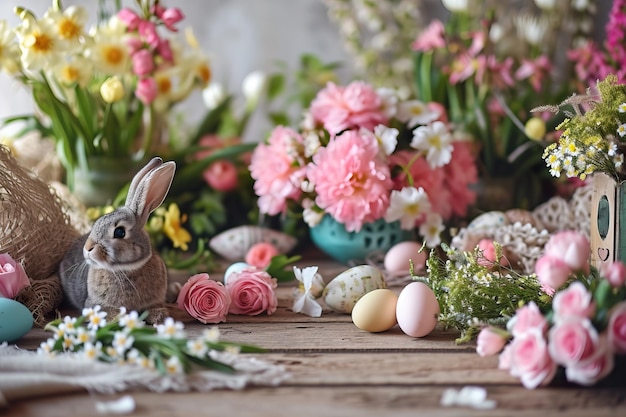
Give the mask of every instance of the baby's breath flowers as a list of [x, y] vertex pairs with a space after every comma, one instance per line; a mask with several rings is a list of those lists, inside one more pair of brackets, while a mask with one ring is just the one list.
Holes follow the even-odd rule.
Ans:
[[84, 309], [81, 316], [77, 317], [66, 316], [49, 323], [45, 328], [53, 333], [52, 337], [41, 343], [37, 353], [44, 355], [55, 355], [61, 352], [73, 353], [84, 358], [122, 365], [133, 365], [156, 370], [164, 375], [173, 375], [187, 373], [196, 368], [207, 368], [228, 373], [236, 372], [229, 364], [222, 362], [216, 352], [227, 352], [231, 354], [255, 352], [262, 352], [263, 349], [253, 346], [219, 341], [219, 329], [215, 327], [207, 330], [198, 337], [190, 338], [186, 335], [183, 323], [169, 317], [161, 324], [154, 326], [147, 326], [144, 320], [146, 314], [139, 314], [135, 311], [128, 312], [122, 307], [119, 314], [115, 319], [107, 321], [107, 313], [101, 310], [100, 306]]

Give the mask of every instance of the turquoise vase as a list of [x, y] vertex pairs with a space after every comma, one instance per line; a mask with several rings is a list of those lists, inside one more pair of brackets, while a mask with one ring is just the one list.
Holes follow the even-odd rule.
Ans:
[[310, 237], [314, 244], [325, 253], [339, 262], [346, 264], [352, 261], [363, 262], [368, 254], [377, 251], [386, 251], [396, 244], [407, 239], [407, 233], [401, 229], [399, 222], [386, 222], [383, 218], [371, 223], [366, 224], [357, 232], [348, 232], [342, 223], [337, 222], [333, 217], [326, 215], [317, 226], [310, 228]]

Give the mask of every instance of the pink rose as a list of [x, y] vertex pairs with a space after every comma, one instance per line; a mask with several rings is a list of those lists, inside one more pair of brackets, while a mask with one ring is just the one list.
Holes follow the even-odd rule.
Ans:
[[529, 389], [534, 389], [540, 385], [549, 383], [553, 378], [557, 370], [557, 366], [550, 356], [545, 338], [539, 328], [534, 328], [514, 338], [510, 345], [509, 358], [509, 370], [511, 375], [519, 378], [523, 385]]
[[210, 279], [208, 274], [207, 273], [197, 274], [189, 278], [182, 287], [177, 299], [178, 307], [187, 311], [193, 317], [205, 324], [224, 322], [228, 313], [231, 302], [230, 295], [224, 285], [220, 282]]
[[236, 272], [232, 272], [229, 276], [226, 288], [229, 292], [232, 302], [229, 312], [233, 314], [258, 315], [266, 311], [269, 316], [276, 310], [278, 301], [274, 290], [277, 286], [276, 279], [272, 278], [267, 272], [251, 267]]
[[626, 283], [626, 265], [618, 260], [613, 262], [603, 263], [601, 266], [601, 275], [606, 278], [613, 287], [618, 288], [622, 286]]
[[576, 317], [581, 318], [591, 318], [595, 310], [595, 304], [592, 295], [581, 282], [576, 281], [567, 288], [559, 292], [554, 296], [553, 303], [553, 309], [555, 317], [555, 321]]
[[557, 363], [566, 367], [573, 366], [589, 359], [596, 354], [599, 344], [599, 337], [597, 331], [589, 319], [583, 318], [572, 318], [558, 322], [550, 329], [549, 336], [549, 350], [552, 357]]
[[236, 166], [232, 162], [224, 160], [218, 160], [208, 166], [203, 173], [203, 176], [208, 185], [217, 191], [224, 192], [230, 191], [236, 189], [238, 185], [238, 174]]
[[582, 271], [589, 273], [590, 243], [586, 236], [578, 232], [572, 231], [561, 231], [551, 236], [545, 247], [545, 255], [557, 258], [564, 262], [574, 271]]
[[478, 264], [487, 268], [490, 268], [499, 266], [503, 266], [505, 267], [510, 265], [508, 261], [504, 255], [504, 247], [503, 250], [503, 254], [499, 260], [496, 259], [496, 249], [494, 245], [494, 241], [490, 239], [481, 239], [477, 246], [483, 256], [477, 259]]
[[616, 353], [622, 354], [626, 353], [626, 302], [623, 301], [613, 307], [610, 313], [609, 321], [607, 331], [609, 344]]
[[508, 339], [502, 335], [498, 330], [492, 327], [484, 327], [480, 332], [477, 338], [477, 346], [476, 351], [481, 357], [492, 356], [502, 351]]
[[9, 254], [0, 254], [0, 297], [11, 298], [11, 299], [15, 298], [22, 289], [30, 285], [30, 281], [24, 270], [22, 265], [14, 260], [12, 258]]
[[572, 271], [570, 266], [564, 261], [561, 258], [550, 255], [545, 255], [540, 257], [535, 264], [535, 272], [540, 283], [552, 289], [558, 289], [564, 285], [569, 278]]
[[614, 364], [614, 355], [612, 350], [608, 345], [605, 334], [600, 337], [598, 348], [593, 356], [582, 362], [570, 365], [566, 369], [566, 378], [568, 381], [587, 386], [593, 385], [608, 375], [613, 370]]
[[506, 345], [505, 345], [504, 349], [503, 349], [498, 358], [498, 369], [503, 370], [509, 370], [510, 372], [511, 362], [511, 348], [512, 344], [510, 343]]
[[542, 333], [544, 332], [547, 327], [547, 320], [541, 313], [537, 305], [531, 301], [531, 302], [517, 310], [515, 316], [507, 322], [507, 329], [516, 337], [529, 331], [536, 329]]
[[256, 267], [260, 269], [264, 269], [270, 264], [273, 257], [280, 254], [279, 250], [272, 244], [268, 242], [259, 242], [249, 248], [246, 254], [245, 258], [245, 262], [250, 265]]

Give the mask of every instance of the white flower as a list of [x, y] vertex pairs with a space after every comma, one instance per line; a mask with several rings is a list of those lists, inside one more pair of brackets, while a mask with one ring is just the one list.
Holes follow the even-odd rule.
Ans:
[[83, 309], [82, 315], [86, 317], [89, 321], [88, 326], [89, 329], [97, 329], [106, 325], [106, 318], [107, 314], [105, 311], [101, 311], [101, 306], [97, 305], [92, 308], [87, 308]]
[[548, 28], [548, 24], [545, 19], [543, 19], [530, 15], [520, 15], [514, 20], [519, 37], [526, 40], [531, 45], [540, 45], [544, 40]]
[[375, 126], [374, 135], [379, 145], [384, 151], [385, 155], [391, 155], [395, 150], [398, 142], [397, 138], [398, 138], [399, 133], [398, 129], [388, 127], [384, 125]]
[[435, 213], [429, 213], [426, 218], [426, 220], [420, 227], [419, 232], [424, 238], [426, 245], [431, 248], [436, 246], [441, 243], [440, 233], [444, 230], [443, 220], [439, 214]]
[[84, 357], [91, 360], [95, 360], [99, 359], [102, 353], [102, 343], [100, 342], [92, 343], [94, 342], [86, 342], [83, 347], [82, 353]]
[[296, 299], [294, 301], [292, 309], [295, 313], [302, 313], [314, 317], [320, 317], [322, 314], [322, 306], [315, 300], [316, 294], [319, 296], [324, 286], [323, 280], [321, 276], [318, 272], [318, 266], [306, 267], [301, 269], [294, 265], [293, 269], [295, 277], [301, 284], [303, 288], [302, 294]]
[[123, 327], [130, 330], [144, 327], [145, 323], [141, 320], [140, 321], [137, 311], [132, 311], [129, 313], [119, 315], [119, 324]]
[[545, 10], [552, 10], [555, 8], [556, 4], [556, 0], [534, 0], [535, 3], [538, 8]]
[[18, 44], [14, 42], [15, 38], [15, 34], [8, 25], [8, 23], [4, 20], [0, 20], [0, 68], [10, 74], [16, 74], [20, 69], [20, 52]]
[[617, 133], [618, 133], [620, 137], [624, 137], [626, 134], [626, 123], [619, 125], [617, 129]]
[[247, 103], [248, 108], [252, 108], [256, 107], [261, 96], [265, 91], [267, 87], [267, 76], [264, 72], [260, 71], [253, 71], [246, 76], [243, 81], [242, 86], [242, 91]]
[[82, 326], [77, 328], [74, 337], [74, 344], [80, 344], [84, 345], [95, 340], [96, 335], [96, 331], [92, 329], [93, 330], [88, 330]]
[[202, 96], [205, 106], [210, 110], [217, 108], [226, 98], [226, 93], [224, 88], [222, 84], [217, 82], [211, 82], [207, 87], [202, 90]]
[[203, 331], [202, 336], [205, 342], [212, 343], [216, 343], [219, 341], [220, 335], [219, 327], [215, 326], [212, 326], [212, 327], [208, 329]]
[[436, 120], [441, 115], [438, 111], [427, 108], [429, 107], [423, 102], [418, 100], [402, 101], [398, 106], [397, 119], [406, 124], [410, 128], [420, 125], [426, 125]]
[[75, 344], [73, 338], [68, 335], [66, 335], [63, 337], [62, 346], [64, 350], [71, 350], [74, 348]]
[[[304, 147], [304, 151], [305, 157], [309, 158], [313, 156], [320, 149], [321, 145], [320, 139], [319, 135], [312, 131], [307, 131], [303, 136]], [[306, 113], [309, 114], [311, 113]]]
[[32, 71], [36, 71], [45, 69], [55, 65], [61, 61], [63, 54], [62, 43], [58, 37], [53, 22], [49, 19], [37, 20], [31, 15], [24, 11], [22, 24], [16, 31], [19, 41], [19, 45], [22, 52], [21, 57], [22, 63], [24, 67]]
[[134, 342], [134, 337], [130, 335], [127, 331], [119, 331], [114, 333], [114, 339], [112, 344], [119, 356], [123, 356], [126, 351], [131, 348]]
[[621, 113], [626, 113], [626, 103], [621, 103], [618, 108], [618, 111]]
[[184, 338], [184, 326], [182, 322], [176, 321], [171, 317], [167, 317], [163, 324], [156, 325], [156, 328], [159, 335], [166, 338]]
[[119, 32], [115, 30], [105, 30], [103, 26], [94, 34], [93, 42], [89, 42], [90, 47], [85, 50], [85, 56], [93, 62], [94, 68], [107, 75], [122, 75], [130, 71], [131, 65], [130, 57], [124, 37], [124, 32]]
[[310, 227], [314, 227], [319, 224], [322, 220], [324, 216], [324, 212], [315, 209], [315, 205], [314, 201], [308, 198], [305, 198], [302, 203], [303, 213], [302, 212], [304, 222]]
[[43, 17], [51, 20], [56, 31], [58, 38], [64, 42], [69, 51], [75, 50], [80, 48], [82, 39], [85, 35], [84, 28], [88, 20], [88, 14], [85, 8], [78, 6], [70, 6], [64, 10], [60, 10], [53, 8], [49, 9]]
[[400, 220], [402, 229], [409, 230], [413, 228], [418, 220], [425, 214], [429, 212], [431, 206], [428, 196], [422, 187], [418, 189], [414, 187], [403, 187], [402, 191], [393, 190], [390, 196], [390, 204], [385, 215], [385, 221], [391, 222]]
[[464, 12], [468, 10], [468, 4], [469, 0], [442, 0], [442, 2], [445, 8], [452, 12]]
[[65, 316], [63, 322], [59, 324], [58, 328], [65, 334], [74, 334], [76, 331], [76, 323], [77, 319], [73, 317], [67, 316]]
[[52, 338], [50, 338], [46, 341], [41, 343], [38, 349], [37, 348], [37, 352], [39, 355], [50, 356], [54, 356], [55, 354], [56, 353], [52, 350], [56, 342], [56, 340]]
[[387, 118], [391, 118], [395, 117], [397, 113], [398, 97], [397, 91], [393, 89], [389, 88], [380, 88], [376, 90], [377, 95], [380, 97], [382, 102], [381, 109], [383, 113]]
[[201, 358], [205, 356], [208, 351], [208, 348], [206, 344], [206, 340], [202, 338], [192, 339], [188, 340], [186, 345], [188, 350], [191, 355]]
[[175, 355], [169, 358], [166, 363], [166, 370], [168, 374], [173, 374], [171, 375], [179, 374], [183, 373], [183, 368], [182, 364], [180, 360], [177, 355], [176, 357]]
[[452, 143], [453, 139], [446, 126], [443, 122], [436, 121], [430, 125], [421, 126], [413, 130], [413, 138], [410, 145], [413, 149], [421, 150], [426, 152], [426, 159], [432, 168], [440, 167], [450, 162], [452, 155], [453, 147]]

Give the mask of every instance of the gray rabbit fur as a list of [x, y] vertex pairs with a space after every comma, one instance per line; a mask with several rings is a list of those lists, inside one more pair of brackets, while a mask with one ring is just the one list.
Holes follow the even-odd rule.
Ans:
[[165, 301], [168, 283], [167, 270], [162, 258], [151, 247], [150, 237], [144, 227], [151, 212], [161, 205], [169, 190], [175, 173], [175, 162], [164, 162], [159, 157], [153, 159], [136, 174], [131, 183], [124, 206], [120, 207], [96, 220], [90, 232], [76, 240], [71, 246], [60, 264], [59, 273], [65, 299], [74, 307], [81, 309], [98, 305], [111, 316], [116, 316], [123, 306], [129, 311], [149, 311], [145, 321], [156, 323], [163, 321], [167, 315]]

